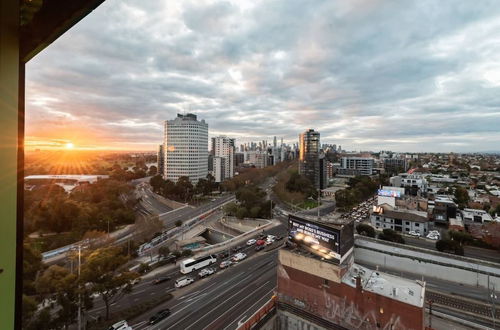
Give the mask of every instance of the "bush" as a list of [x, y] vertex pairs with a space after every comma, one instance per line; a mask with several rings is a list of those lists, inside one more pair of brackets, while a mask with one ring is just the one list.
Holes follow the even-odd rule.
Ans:
[[376, 237], [376, 233], [374, 228], [371, 225], [361, 223], [356, 226], [356, 230], [358, 234], [365, 236], [374, 238]]
[[186, 249], [181, 252], [181, 256], [186, 257], [192, 256], [193, 254], [192, 250], [188, 249]]
[[441, 239], [443, 240], [438, 240], [436, 243], [436, 249], [441, 252], [455, 253], [455, 254], [463, 256], [464, 254], [464, 250], [462, 245], [457, 241], [449, 239]]
[[384, 229], [383, 232], [378, 235], [378, 237], [379, 239], [389, 241], [398, 243], [403, 244], [405, 244], [405, 242], [403, 238], [400, 234], [395, 231], [391, 229]]
[[136, 271], [141, 274], [142, 274], [146, 273], [151, 270], [151, 266], [150, 268], [149, 264], [145, 263], [141, 263], [139, 266], [138, 270]]
[[181, 227], [183, 223], [182, 222], [181, 220], [177, 220], [175, 223], [176, 228], [177, 227]]

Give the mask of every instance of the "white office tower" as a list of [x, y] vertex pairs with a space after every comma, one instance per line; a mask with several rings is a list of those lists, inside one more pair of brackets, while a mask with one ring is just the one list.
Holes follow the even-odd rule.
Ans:
[[217, 182], [221, 182], [234, 176], [234, 165], [235, 143], [235, 139], [224, 136], [212, 137], [212, 152], [214, 156], [214, 168], [213, 168], [215, 180]]
[[204, 120], [198, 121], [196, 115], [192, 114], [185, 114], [187, 115], [178, 114], [174, 120], [165, 121], [164, 140], [164, 178], [176, 182], [182, 176], [187, 176], [193, 184], [197, 183], [199, 179], [206, 178], [208, 171], [208, 125]]

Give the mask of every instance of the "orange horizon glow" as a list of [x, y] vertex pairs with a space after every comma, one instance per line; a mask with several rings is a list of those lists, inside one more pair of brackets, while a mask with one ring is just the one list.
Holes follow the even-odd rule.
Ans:
[[108, 144], [97, 144], [95, 139], [91, 141], [71, 139], [55, 139], [26, 136], [24, 146], [26, 152], [35, 151], [63, 151], [68, 152], [91, 151], [108, 151], [131, 152], [144, 152], [157, 151], [157, 144], [139, 142], [126, 144], [119, 141], [112, 141]]

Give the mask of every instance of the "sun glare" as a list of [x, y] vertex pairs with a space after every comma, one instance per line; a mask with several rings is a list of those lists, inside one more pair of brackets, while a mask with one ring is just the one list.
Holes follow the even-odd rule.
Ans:
[[68, 143], [65, 145], [66, 149], [73, 149], [74, 148], [74, 144], [72, 143]]

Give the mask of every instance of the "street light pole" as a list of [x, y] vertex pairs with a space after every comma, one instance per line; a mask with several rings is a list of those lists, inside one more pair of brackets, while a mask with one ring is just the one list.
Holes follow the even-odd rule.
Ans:
[[[78, 330], [82, 329], [81, 328], [81, 295], [80, 290], [79, 290], [78, 294]], [[78, 245], [78, 290], [79, 288], [80, 289], [80, 280], [81, 252], [81, 245]]]
[[495, 285], [493, 282], [493, 287], [491, 292], [490, 295], [492, 307], [492, 311], [493, 327], [495, 330], [496, 326], [496, 314], [495, 305], [495, 301], [497, 298], [497, 296], [495, 292]]

